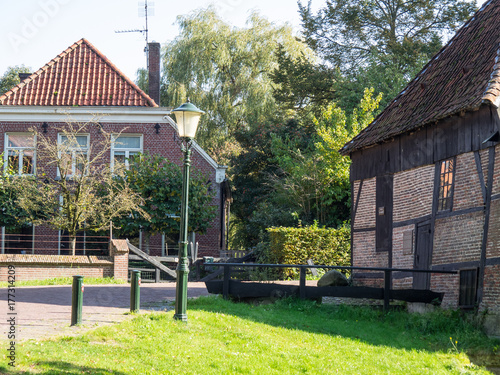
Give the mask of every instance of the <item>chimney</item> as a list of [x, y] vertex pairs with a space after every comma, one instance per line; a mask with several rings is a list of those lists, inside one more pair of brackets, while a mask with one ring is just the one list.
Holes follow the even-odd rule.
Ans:
[[27, 78], [33, 74], [31, 73], [18, 73], [18, 75], [20, 79], [21, 82], [25, 80]]
[[148, 44], [148, 59], [149, 91], [149, 95], [160, 107], [160, 43], [152, 42]]

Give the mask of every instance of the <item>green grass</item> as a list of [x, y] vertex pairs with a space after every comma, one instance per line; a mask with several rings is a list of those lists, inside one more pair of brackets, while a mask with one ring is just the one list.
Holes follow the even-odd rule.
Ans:
[[475, 352], [497, 355], [499, 341], [490, 340], [479, 330], [456, 312], [446, 311], [421, 316], [398, 312], [384, 313], [370, 308], [323, 305], [294, 300], [284, 300], [272, 305], [255, 306], [225, 301], [217, 297], [206, 297], [188, 301], [188, 324], [173, 320], [173, 313], [145, 313], [117, 325], [102, 327], [77, 337], [66, 337], [50, 340], [17, 343], [18, 365], [15, 369], [8, 369], [5, 349], [0, 356], [0, 373], [11, 374], [211, 374], [411, 374], [487, 374], [487, 371], [471, 363], [467, 354]]
[[[59, 285], [71, 285], [73, 281], [73, 277], [62, 277], [58, 278], [53, 278], [41, 280], [16, 281], [15, 285], [16, 287], [29, 286], [36, 286]], [[84, 285], [92, 285], [115, 284], [125, 284], [125, 281], [115, 279], [111, 277], [102, 278], [84, 277]], [[8, 288], [8, 283], [6, 282], [0, 282], [0, 288]]]

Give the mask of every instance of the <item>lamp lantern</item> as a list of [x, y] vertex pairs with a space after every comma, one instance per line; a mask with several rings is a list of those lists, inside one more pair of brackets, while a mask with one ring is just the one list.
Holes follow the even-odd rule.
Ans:
[[194, 139], [195, 137], [201, 115], [205, 113], [205, 112], [199, 109], [188, 100], [188, 102], [183, 104], [177, 108], [172, 111], [175, 116], [178, 127], [179, 137], [184, 138]]

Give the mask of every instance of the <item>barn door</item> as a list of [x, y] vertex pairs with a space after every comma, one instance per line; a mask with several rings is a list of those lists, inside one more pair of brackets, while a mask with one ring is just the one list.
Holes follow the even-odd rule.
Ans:
[[[416, 245], [415, 255], [414, 262], [414, 269], [429, 269], [431, 264], [431, 256], [430, 254], [432, 237], [431, 234], [430, 224], [424, 224], [426, 225], [417, 226]], [[413, 289], [430, 289], [430, 273], [413, 273]]]

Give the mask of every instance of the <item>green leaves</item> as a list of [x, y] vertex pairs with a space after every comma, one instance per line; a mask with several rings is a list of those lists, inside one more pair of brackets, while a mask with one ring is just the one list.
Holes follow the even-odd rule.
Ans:
[[[114, 224], [119, 227], [118, 231], [127, 234], [137, 233], [140, 229], [150, 234], [163, 233], [169, 235], [178, 233], [180, 223], [178, 217], [180, 213], [182, 186], [182, 172], [180, 167], [172, 162], [158, 155], [142, 154], [131, 163], [129, 170], [125, 171], [126, 179], [133, 191], [144, 198], [141, 208], [148, 216], [144, 216], [141, 212], [134, 211], [131, 216], [127, 215], [115, 220]], [[189, 222], [189, 231], [193, 231], [203, 233], [207, 230], [215, 216], [216, 208], [212, 203], [214, 195], [207, 177], [195, 171], [191, 174], [189, 196], [189, 207], [190, 211]]]

